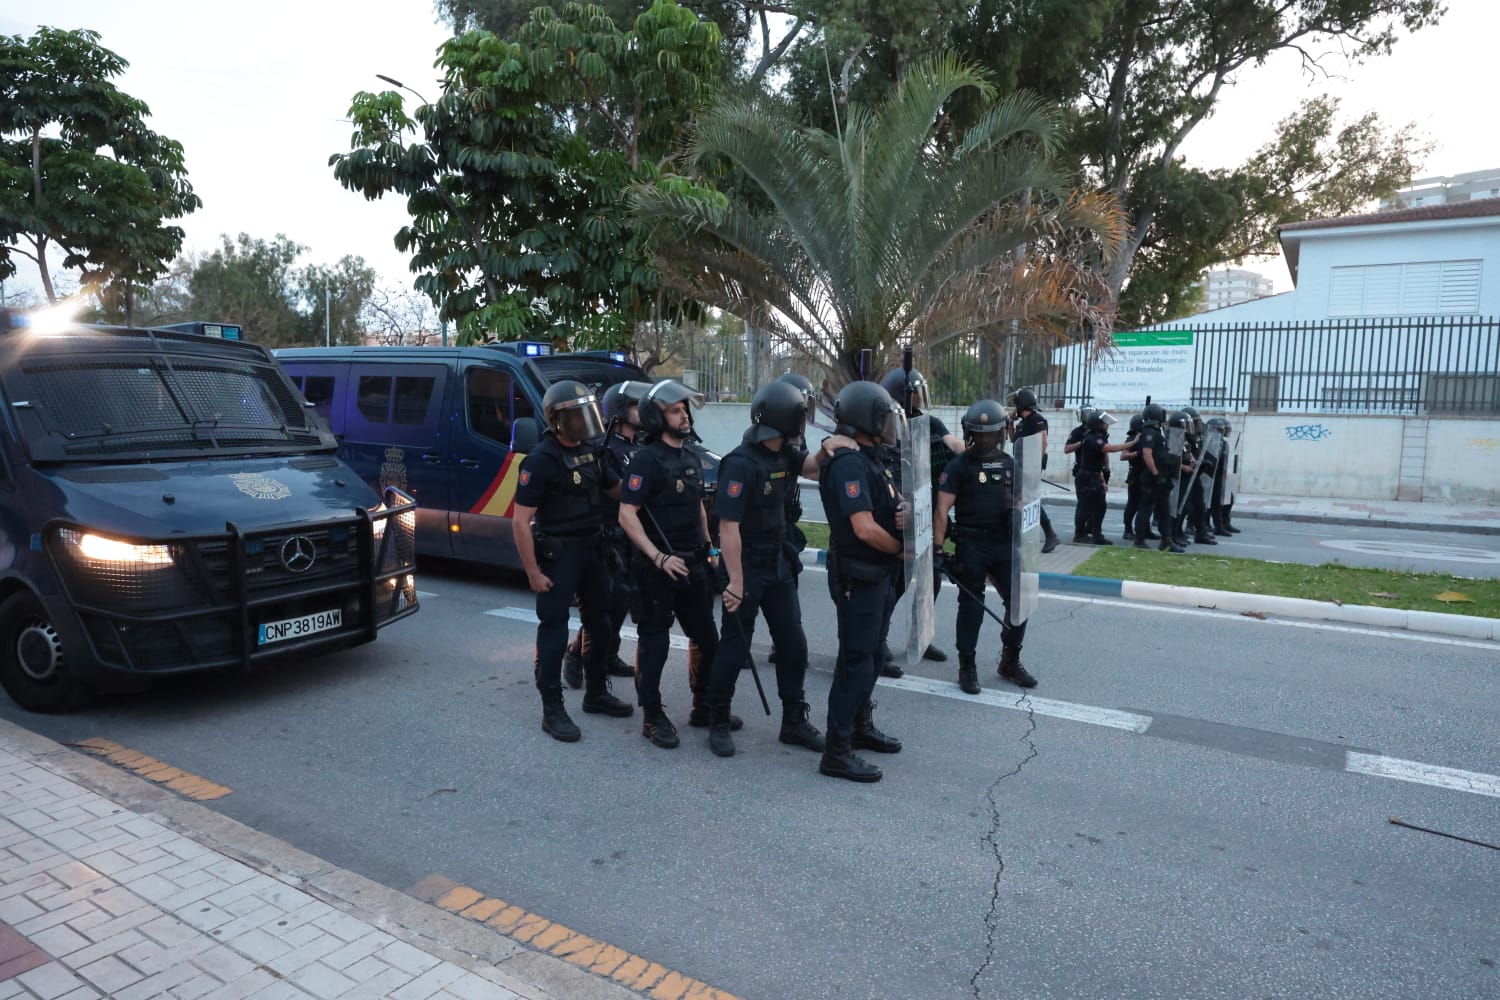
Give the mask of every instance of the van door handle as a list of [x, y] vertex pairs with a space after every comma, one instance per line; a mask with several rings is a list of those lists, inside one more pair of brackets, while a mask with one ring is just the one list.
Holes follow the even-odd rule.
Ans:
[[422, 453], [420, 457], [429, 464], [443, 464], [443, 456], [439, 454], [429, 453]]
[[482, 463], [478, 460], [467, 458], [459, 458], [458, 463], [462, 466], [468, 468], [476, 468], [480, 467]]

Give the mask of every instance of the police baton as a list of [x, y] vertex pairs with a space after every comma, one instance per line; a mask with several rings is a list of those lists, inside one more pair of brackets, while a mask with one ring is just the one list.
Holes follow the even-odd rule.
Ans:
[[[728, 612], [734, 619], [746, 649], [746, 655], [755, 685], [766, 715], [770, 716], [771, 712], [753, 655], [750, 649], [750, 644], [742, 623], [736, 613]], [[677, 555], [650, 509], [643, 505], [639, 508], [647, 516], [661, 541], [662, 546], [670, 557]], [[710, 664], [710, 677], [712, 673], [712, 664]]]
[[957, 576], [947, 564], [945, 559], [942, 569], [943, 572], [960, 591], [979, 604], [982, 610], [1004, 628], [1008, 627], [1002, 618], [989, 608], [982, 598], [976, 595], [960, 581]]

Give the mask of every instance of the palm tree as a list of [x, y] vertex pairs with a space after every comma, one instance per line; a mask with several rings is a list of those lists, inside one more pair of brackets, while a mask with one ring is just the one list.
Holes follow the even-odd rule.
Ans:
[[[1054, 336], [1084, 328], [1106, 343], [1114, 311], [1098, 266], [1114, 252], [1123, 230], [1119, 209], [1099, 196], [1073, 193], [1049, 160], [1057, 133], [1054, 115], [1034, 99], [1016, 95], [997, 101], [981, 73], [948, 55], [916, 63], [886, 101], [871, 110], [853, 105], [835, 133], [802, 126], [787, 104], [769, 96], [722, 99], [698, 121], [688, 153], [695, 163], [728, 160], [752, 185], [761, 207], [679, 183], [639, 188], [633, 200], [640, 216], [673, 227], [655, 240], [665, 281], [698, 300], [733, 313], [828, 369], [837, 383], [860, 377], [860, 352], [870, 350], [876, 363], [892, 362], [903, 342], [925, 347], [954, 336], [1002, 337], [1017, 331]], [[950, 98], [967, 87], [978, 90], [989, 106], [972, 128], [953, 136], [942, 111]]]

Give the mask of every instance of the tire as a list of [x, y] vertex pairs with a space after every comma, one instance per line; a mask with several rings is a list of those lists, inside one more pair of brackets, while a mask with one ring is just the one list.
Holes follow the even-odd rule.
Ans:
[[81, 706], [87, 699], [89, 690], [71, 671], [63, 653], [61, 639], [41, 602], [28, 590], [13, 595], [0, 604], [0, 684], [17, 704], [28, 711], [47, 714], [67, 713]]

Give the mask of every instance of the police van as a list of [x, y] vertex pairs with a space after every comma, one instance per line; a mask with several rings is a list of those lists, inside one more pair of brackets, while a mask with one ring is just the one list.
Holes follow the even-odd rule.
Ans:
[[266, 349], [238, 339], [238, 329], [139, 329], [67, 325], [53, 332], [30, 326], [23, 314], [0, 313], [0, 685], [25, 709], [57, 713], [75, 708], [96, 688], [139, 687], [153, 676], [239, 667], [369, 642], [381, 627], [415, 612], [415, 501], [397, 487], [376, 494], [336, 457], [337, 443], [307, 406]]
[[[628, 379], [650, 381], [623, 353], [600, 351], [555, 353], [549, 343], [509, 342], [466, 347], [374, 347], [281, 349], [275, 356], [340, 442], [340, 455], [372, 488], [399, 487], [417, 499], [417, 551], [423, 555], [519, 567], [510, 523], [521, 460], [540, 429], [541, 401], [549, 385], [562, 380], [578, 380], [602, 397], [605, 388]], [[713, 483], [718, 457], [699, 449], [707, 483]]]

